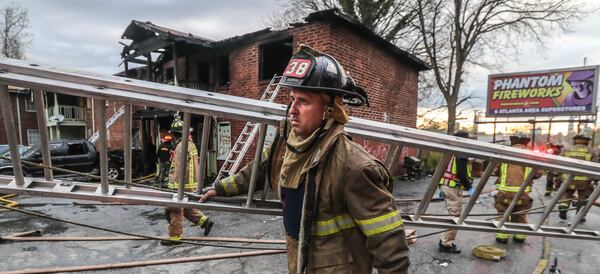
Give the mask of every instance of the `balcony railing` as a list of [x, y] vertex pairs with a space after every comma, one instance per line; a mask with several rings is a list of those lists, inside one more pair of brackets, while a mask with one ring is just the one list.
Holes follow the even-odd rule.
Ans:
[[[64, 117], [64, 121], [85, 121], [86, 119], [86, 109], [83, 107], [74, 106], [66, 105], [59, 105], [57, 108], [53, 106], [51, 106], [47, 109], [48, 111], [48, 117], [50, 117], [58, 114], [63, 116]], [[58, 109], [58, 113], [56, 113], [56, 109]]]

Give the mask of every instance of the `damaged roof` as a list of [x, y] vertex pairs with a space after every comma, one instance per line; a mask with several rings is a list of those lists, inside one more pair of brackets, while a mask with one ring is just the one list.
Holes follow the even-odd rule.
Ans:
[[158, 37], [169, 38], [174, 41], [190, 43], [208, 47], [214, 41], [210, 39], [194, 35], [190, 33], [186, 33], [171, 29], [156, 25], [149, 21], [145, 22], [138, 21], [133, 19], [129, 26], [125, 30], [121, 37], [123, 39], [128, 39], [136, 41], [142, 40], [153, 37]]
[[[128, 59], [166, 46], [173, 42], [181, 42], [206, 48], [212, 49], [233, 48], [254, 42], [292, 37], [288, 30], [293, 29], [295, 27], [315, 22], [332, 22], [344, 25], [355, 31], [359, 35], [380, 46], [386, 51], [392, 55], [406, 62], [418, 71], [426, 70], [430, 69], [429, 65], [415, 56], [400, 48], [379, 36], [356, 20], [334, 8], [332, 9], [314, 12], [309, 14], [305, 19], [304, 23], [292, 24], [292, 28], [276, 31], [267, 28], [253, 32], [216, 41], [213, 40], [155, 25], [150, 22], [144, 22], [133, 20], [123, 33], [122, 38], [133, 40], [131, 44], [125, 46], [122, 55], [124, 57], [130, 55]], [[130, 50], [136, 51], [136, 53], [129, 55]]]

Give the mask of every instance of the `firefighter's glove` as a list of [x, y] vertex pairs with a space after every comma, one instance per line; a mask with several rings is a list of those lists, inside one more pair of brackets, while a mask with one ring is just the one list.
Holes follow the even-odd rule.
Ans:
[[471, 187], [471, 188], [467, 190], [467, 191], [469, 195], [469, 197], [473, 196], [473, 195], [475, 191], [473, 187]]
[[199, 200], [200, 203], [202, 203], [206, 202], [209, 198], [217, 196], [217, 193], [214, 187], [207, 187], [202, 190], [203, 194], [201, 198]]

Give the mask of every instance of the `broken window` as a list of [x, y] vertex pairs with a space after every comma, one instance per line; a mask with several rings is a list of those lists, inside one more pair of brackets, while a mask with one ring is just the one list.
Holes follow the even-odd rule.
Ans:
[[218, 85], [221, 86], [226, 85], [230, 81], [229, 74], [229, 56], [227, 55], [222, 55], [218, 57]]
[[166, 68], [166, 72], [165, 79], [166, 82], [174, 81], [174, 68], [172, 67], [170, 68]]
[[292, 37], [287, 39], [278, 41], [264, 44], [260, 46], [260, 55], [259, 78], [261, 80], [270, 80], [276, 74], [281, 75], [290, 59], [293, 53], [292, 42]]

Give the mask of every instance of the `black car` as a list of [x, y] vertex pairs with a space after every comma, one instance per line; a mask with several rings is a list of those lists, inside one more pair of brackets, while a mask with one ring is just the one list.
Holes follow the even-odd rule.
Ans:
[[[94, 145], [90, 142], [84, 139], [76, 139], [72, 140], [50, 140], [49, 144], [52, 166], [79, 172], [88, 173], [95, 175], [99, 175], [99, 156]], [[123, 167], [124, 161], [123, 150], [112, 150], [108, 152], [108, 170], [107, 174], [108, 178], [114, 180], [122, 178], [124, 173]], [[42, 164], [41, 144], [36, 144], [20, 155], [22, 160]], [[132, 167], [134, 177], [144, 174], [143, 167], [138, 163], [142, 163], [144, 158], [141, 150], [133, 150], [133, 156]], [[43, 176], [43, 168], [23, 164], [23, 172], [26, 177], [34, 177]], [[13, 175], [12, 162], [0, 158], [0, 175]], [[58, 171], [54, 171], [55, 174], [65, 174]], [[152, 164], [150, 168], [155, 167]]]
[[[57, 167], [80, 172], [91, 173], [97, 172], [98, 164], [98, 154], [93, 144], [86, 140], [81, 139], [77, 140], [53, 140], [49, 141], [50, 154], [53, 167]], [[37, 163], [42, 163], [41, 144], [36, 144], [20, 155], [22, 160]], [[43, 168], [24, 164], [23, 169], [24, 175], [30, 177], [43, 176]], [[4, 159], [0, 159], [0, 174], [7, 175], [12, 175], [12, 162]], [[58, 174], [61, 172], [54, 172]]]

